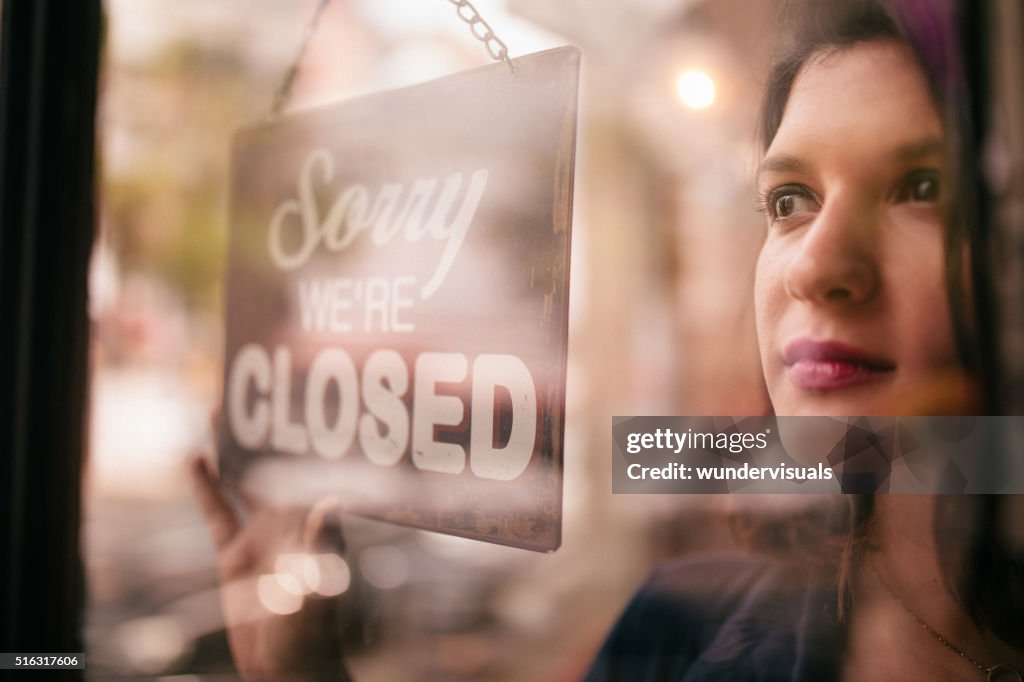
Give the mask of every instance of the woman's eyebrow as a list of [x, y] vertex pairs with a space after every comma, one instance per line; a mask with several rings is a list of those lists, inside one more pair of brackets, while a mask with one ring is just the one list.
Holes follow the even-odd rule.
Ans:
[[757, 170], [755, 175], [755, 179], [759, 179], [762, 174], [770, 172], [790, 173], [805, 173], [809, 172], [810, 167], [808, 163], [799, 157], [787, 154], [775, 154], [767, 157], [762, 161]]
[[[931, 136], [923, 139], [914, 140], [896, 147], [890, 154], [893, 159], [900, 162], [909, 163], [931, 158], [943, 158], [946, 150], [943, 138], [935, 136]], [[811, 166], [806, 160], [790, 154], [781, 153], [768, 156], [760, 164], [755, 175], [755, 180], [759, 179], [762, 174], [772, 172], [805, 174], [810, 172]]]
[[913, 141], [899, 146], [893, 151], [892, 155], [895, 159], [906, 162], [911, 162], [933, 157], [943, 158], [946, 150], [942, 137], [929, 137], [927, 138]]

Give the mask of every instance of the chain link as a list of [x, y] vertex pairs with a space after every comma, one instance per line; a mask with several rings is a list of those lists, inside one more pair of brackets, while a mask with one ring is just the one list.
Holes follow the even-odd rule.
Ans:
[[[509, 56], [507, 47], [503, 41], [495, 35], [491, 27], [480, 15], [474, 6], [467, 0], [448, 0], [455, 7], [458, 17], [469, 26], [473, 36], [484, 44], [490, 56], [496, 61], [503, 61], [514, 74], [515, 67]], [[306, 28], [298, 51], [275, 94], [271, 110], [271, 117], [279, 116], [289, 97], [309, 42], [317, 27], [323, 11], [330, 0], [319, 0], [316, 10]]]
[[876, 578], [890, 595], [920, 627], [944, 646], [983, 673], [987, 674], [990, 680], [994, 669], [999, 668], [1007, 668], [1016, 673], [1016, 671], [1004, 665], [986, 666], [953, 644], [921, 618], [888, 583], [873, 563], [870, 567]]
[[306, 51], [309, 42], [317, 27], [323, 11], [330, 0], [319, 0], [319, 4], [306, 28], [298, 51], [293, 61], [286, 72], [284, 77], [275, 94], [271, 110], [271, 117], [275, 118], [279, 116], [289, 97], [303, 57]]
[[489, 24], [482, 18], [474, 6], [467, 0], [449, 0], [450, 3], [456, 7], [456, 14], [461, 20], [469, 25], [471, 32], [475, 38], [484, 44], [490, 56], [496, 61], [503, 61], [514, 74], [515, 67], [510, 58], [506, 44], [496, 36]]

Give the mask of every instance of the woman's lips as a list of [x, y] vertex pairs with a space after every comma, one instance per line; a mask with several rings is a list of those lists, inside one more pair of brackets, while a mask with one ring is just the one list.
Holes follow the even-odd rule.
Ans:
[[800, 339], [787, 345], [784, 350], [783, 357], [790, 381], [798, 388], [818, 391], [845, 388], [876, 380], [895, 370], [895, 364], [889, 360], [844, 343], [829, 341], [815, 341]]

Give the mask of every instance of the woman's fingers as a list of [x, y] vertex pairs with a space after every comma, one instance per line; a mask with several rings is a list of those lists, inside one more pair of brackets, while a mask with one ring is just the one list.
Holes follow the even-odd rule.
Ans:
[[220, 425], [221, 407], [217, 406], [211, 408], [208, 419], [212, 437], [215, 443], [218, 442], [220, 434]]
[[220, 489], [219, 483], [213, 475], [204, 457], [196, 455], [192, 457], [189, 463], [190, 477], [194, 493], [208, 525], [217, 548], [222, 549], [239, 532], [240, 522], [235, 511]]
[[306, 516], [302, 531], [302, 541], [304, 549], [308, 552], [314, 552], [323, 547], [339, 553], [345, 550], [345, 543], [337, 513], [339, 509], [339, 501], [337, 497], [331, 496], [321, 500], [312, 507]]

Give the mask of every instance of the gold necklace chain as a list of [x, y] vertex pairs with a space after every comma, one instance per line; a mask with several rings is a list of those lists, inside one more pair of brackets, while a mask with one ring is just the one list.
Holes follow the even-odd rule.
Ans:
[[998, 663], [990, 666], [986, 666], [956, 646], [940, 633], [933, 628], [909, 606], [897, 592], [887, 582], [872, 563], [870, 567], [880, 583], [908, 615], [912, 617], [923, 629], [944, 646], [987, 675], [988, 682], [995, 682], [995, 675], [1001, 675], [1005, 673], [1012, 673], [1016, 678], [1017, 682], [1024, 682], [1020, 671], [1010, 665]]

